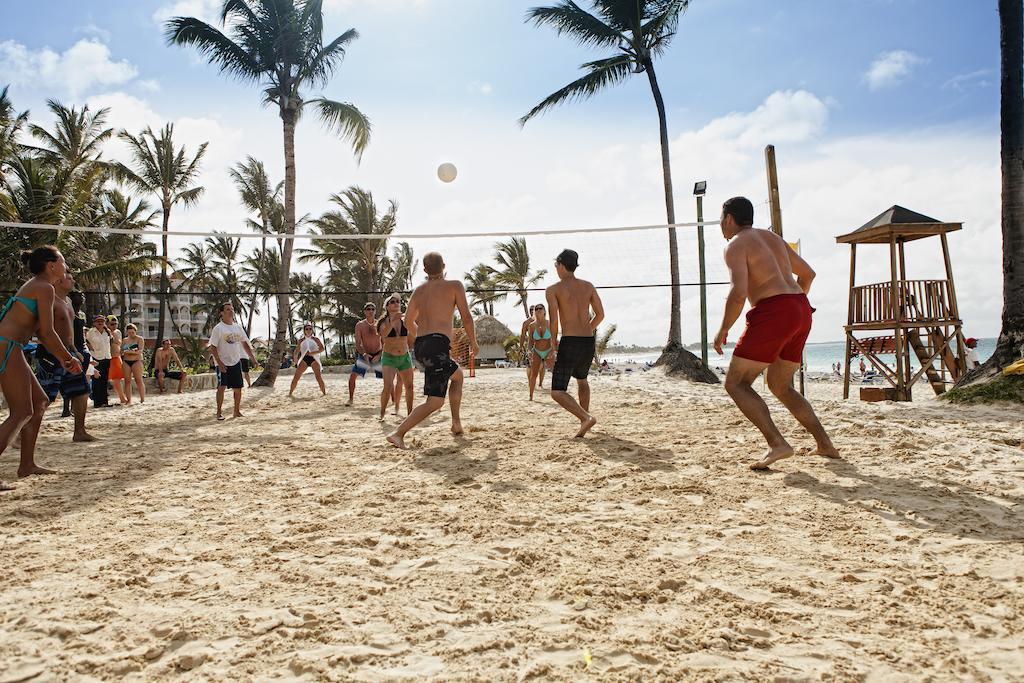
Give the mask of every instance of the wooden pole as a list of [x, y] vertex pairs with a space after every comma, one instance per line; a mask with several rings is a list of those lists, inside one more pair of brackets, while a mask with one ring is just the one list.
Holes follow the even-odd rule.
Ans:
[[708, 332], [707, 309], [706, 280], [705, 253], [705, 245], [703, 220], [703, 196], [699, 194], [696, 198], [697, 205], [699, 273], [700, 289], [701, 335], [701, 355], [703, 367], [708, 368]]
[[851, 349], [853, 332], [852, 328], [854, 321], [854, 307], [856, 256], [856, 244], [852, 242], [851, 247], [850, 286], [848, 312], [848, 320], [845, 349], [844, 353], [845, 357], [844, 382], [844, 399], [849, 399], [850, 379]]
[[781, 206], [776, 158], [774, 145], [768, 145], [765, 149], [765, 156], [769, 194], [769, 202], [772, 227], [773, 231], [781, 237], [783, 234]]
[[[899, 295], [900, 317], [905, 320], [907, 316], [903, 312], [909, 310], [909, 303], [906, 298], [908, 289], [906, 282], [907, 282], [905, 255], [905, 244], [903, 238], [897, 240], [898, 255], [899, 263]], [[904, 371], [908, 387], [912, 376], [911, 357], [911, 350], [905, 335], [904, 340]]]
[[949, 304], [952, 317], [956, 320], [957, 340], [957, 375], [954, 380], [958, 380], [968, 369], [966, 363], [966, 351], [962, 329], [962, 321], [959, 314], [948, 245], [947, 235], [943, 231], [940, 235], [947, 280], [948, 295], [950, 299]]
[[891, 309], [889, 313], [894, 319], [895, 344], [897, 371], [897, 384], [896, 388], [897, 400], [902, 401], [909, 400], [904, 373], [904, 350], [905, 342], [902, 311], [899, 301], [897, 251], [894, 235], [890, 240], [891, 291], [890, 298]]

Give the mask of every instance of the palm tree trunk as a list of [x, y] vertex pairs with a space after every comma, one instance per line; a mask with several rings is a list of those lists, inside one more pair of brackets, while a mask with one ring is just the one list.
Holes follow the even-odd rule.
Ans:
[[1002, 327], [994, 357], [1000, 368], [1016, 360], [1024, 346], [1024, 10], [1021, 0], [999, 0], [1001, 38], [1001, 136], [1002, 190], [1003, 288], [1004, 302], [1002, 314]]
[[[671, 173], [670, 148], [667, 125], [667, 118], [664, 101], [657, 80], [652, 59], [646, 58], [644, 64], [658, 113], [660, 138], [667, 223], [671, 225], [675, 223], [674, 197]], [[670, 327], [668, 341], [668, 347], [681, 346], [681, 306], [679, 286], [680, 282], [677, 239], [675, 227], [669, 227], [670, 271], [671, 290]]]
[[[166, 202], [163, 206], [162, 232], [161, 241], [162, 252], [160, 285], [158, 328], [154, 348], [157, 349], [161, 347], [167, 310], [168, 279], [167, 275], [168, 253], [168, 238], [166, 233], [169, 225], [170, 206]], [[155, 362], [155, 352], [150, 359], [149, 368], [153, 369]]]
[[[290, 266], [294, 243], [293, 239], [286, 239], [281, 247], [281, 259], [277, 287], [278, 315], [274, 343], [267, 363], [258, 379], [254, 382], [254, 386], [274, 386], [286, 349], [286, 337], [291, 320], [290, 309]], [[294, 235], [296, 219], [295, 197], [296, 177], [294, 140], [295, 136], [296, 112], [286, 106], [281, 112], [283, 127], [285, 162], [285, 184], [284, 191], [285, 203], [284, 230], [286, 235]]]
[[[680, 278], [677, 237], [675, 227], [669, 227], [669, 241], [671, 294], [670, 307], [670, 327], [668, 341], [656, 365], [666, 364], [670, 371], [678, 372], [691, 381], [707, 383], [719, 383], [719, 377], [703, 365], [702, 361], [683, 347], [681, 340], [681, 313]], [[671, 225], [675, 223], [674, 201], [670, 159], [670, 152], [665, 105], [656, 77], [652, 60], [646, 56], [644, 64], [658, 113], [667, 222]]]
[[[265, 216], [262, 217], [263, 225], [263, 236], [261, 240], [261, 247], [259, 257], [257, 264], [257, 281], [261, 280], [264, 255], [266, 248], [266, 235], [268, 231], [268, 222]], [[251, 330], [254, 314], [258, 301], [258, 291], [253, 291], [250, 301], [250, 307], [246, 327], [246, 334], [251, 337]]]

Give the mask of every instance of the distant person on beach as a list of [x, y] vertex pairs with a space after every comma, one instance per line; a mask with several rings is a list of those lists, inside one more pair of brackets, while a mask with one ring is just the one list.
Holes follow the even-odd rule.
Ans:
[[981, 365], [979, 356], [976, 349], [978, 341], [977, 339], [972, 337], [973, 338], [967, 338], [964, 343], [967, 347], [966, 358], [966, 364], [968, 371]]
[[528, 330], [528, 336], [530, 340], [529, 366], [530, 374], [529, 399], [533, 401], [535, 389], [535, 381], [542, 377], [545, 367], [553, 365], [555, 359], [552, 354], [553, 344], [553, 335], [549, 322], [546, 317], [546, 310], [544, 304], [537, 304], [534, 308], [534, 319]]
[[469, 307], [464, 286], [460, 281], [445, 279], [445, 266], [442, 256], [436, 252], [429, 252], [423, 258], [423, 267], [428, 280], [415, 289], [408, 304], [405, 319], [410, 338], [414, 340], [414, 356], [423, 367], [425, 402], [415, 408], [396, 430], [387, 436], [387, 441], [397, 448], [405, 448], [404, 438], [410, 430], [442, 407], [450, 386], [449, 401], [452, 419], [451, 430], [456, 436], [463, 433], [460, 411], [464, 380], [462, 370], [451, 357], [451, 341], [454, 335], [453, 317], [456, 309], [460, 315], [472, 357], [478, 355], [479, 349], [476, 338], [474, 322]]
[[382, 342], [376, 326], [376, 305], [368, 301], [364, 306], [364, 319], [359, 321], [355, 327], [356, 349], [356, 358], [349, 375], [348, 388], [349, 399], [345, 406], [352, 406], [354, 398], [357, 377], [365, 377], [367, 369], [374, 369], [375, 377], [383, 378], [383, 371], [378, 369], [382, 352]]
[[[604, 317], [603, 305], [595, 287], [589, 282], [576, 278], [575, 273], [578, 266], [578, 253], [566, 248], [555, 259], [555, 268], [560, 281], [545, 291], [550, 315], [550, 328], [555, 358], [551, 378], [551, 396], [562, 407], [580, 420], [581, 425], [575, 436], [581, 439], [598, 422], [589, 412], [591, 395], [588, 376], [596, 351], [595, 334]], [[578, 403], [568, 392], [570, 378], [576, 378], [579, 398]]]
[[[84, 295], [79, 291], [71, 291], [68, 298], [72, 306], [74, 317], [72, 321], [73, 327], [73, 337], [74, 347], [81, 359], [84, 376], [90, 365], [90, 359], [85, 340], [85, 332], [86, 326], [84, 308]], [[65, 398], [63, 404], [62, 418], [72, 416], [71, 401]], [[86, 376], [86, 404], [91, 391], [90, 382]]]
[[[529, 307], [529, 316], [524, 322], [521, 328], [520, 341], [520, 345], [523, 350], [528, 382], [532, 382], [533, 366], [532, 368], [533, 349], [532, 328], [535, 321], [535, 304]], [[538, 386], [543, 389], [544, 366], [542, 365], [538, 379]]]
[[[74, 418], [73, 442], [94, 442], [96, 438], [86, 432], [85, 423], [89, 397], [89, 387], [84, 371], [77, 373], [70, 373], [65, 370], [58, 359], [43, 345], [36, 347], [37, 372], [36, 376], [50, 403], [56, 400], [58, 394], [70, 402]], [[67, 272], [63, 279], [54, 284], [53, 326], [54, 330], [69, 352], [81, 362], [85, 361], [74, 345], [74, 327], [75, 313], [68, 296], [74, 288], [75, 282], [71, 273]]]
[[866, 373], [867, 369], [867, 368], [866, 364], [862, 356], [860, 360], [859, 365], [859, 370], [862, 376]]
[[[10, 414], [0, 426], [0, 455], [20, 432], [21, 456], [18, 477], [55, 473], [37, 465], [34, 458], [36, 440], [48, 401], [47, 397], [33, 373], [24, 353], [25, 347], [34, 334], [59, 363], [62, 369], [76, 376], [83, 371], [80, 361], [72, 355], [54, 329], [53, 314], [55, 295], [54, 285], [63, 280], [67, 271], [65, 260], [54, 246], [45, 246], [21, 253], [21, 258], [32, 276], [0, 310], [0, 386]], [[0, 490], [13, 490], [13, 486], [0, 480]]]
[[414, 371], [410, 349], [410, 333], [403, 316], [401, 295], [392, 293], [385, 302], [385, 311], [377, 323], [377, 330], [383, 344], [382, 363], [384, 379], [381, 397], [380, 420], [384, 419], [389, 399], [393, 401], [394, 405], [393, 415], [398, 415], [402, 392], [406, 395], [407, 416], [412, 413], [414, 399], [413, 394], [413, 377]]
[[[169, 339], [163, 339], [161, 348], [156, 350], [154, 359], [155, 375], [159, 392], [164, 394], [166, 390], [165, 380], [176, 380], [178, 384], [177, 393], [183, 393], [187, 380], [187, 374], [184, 370], [184, 366]], [[176, 364], [181, 370], [172, 370], [172, 364]]]
[[140, 404], [145, 402], [145, 386], [143, 378], [144, 371], [143, 362], [143, 350], [145, 346], [145, 341], [137, 332], [137, 327], [129, 322], [125, 329], [125, 334], [122, 344], [122, 356], [124, 375], [124, 390], [128, 404], [131, 404], [133, 382], [138, 392]]
[[95, 373], [92, 379], [92, 396], [94, 408], [105, 408], [110, 407], [108, 396], [108, 384], [111, 355], [111, 338], [106, 328], [106, 318], [98, 314], [93, 320], [93, 326], [85, 334], [87, 344], [91, 358], [95, 363]]
[[811, 329], [813, 311], [806, 295], [815, 276], [810, 266], [774, 232], [753, 228], [753, 206], [747, 198], [735, 197], [724, 202], [721, 218], [721, 230], [729, 243], [725, 251], [725, 261], [730, 271], [731, 289], [727, 298], [721, 327], [714, 341], [715, 351], [721, 355], [730, 329], [739, 317], [748, 299], [752, 307], [746, 316], [746, 329], [735, 347], [724, 386], [743, 414], [761, 431], [768, 443], [768, 452], [750, 468], [757, 470], [768, 469], [774, 462], [794, 455], [794, 450], [776, 426], [763, 399], [753, 390], [752, 384], [767, 368], [767, 383], [771, 391], [813, 436], [817, 445], [816, 454], [832, 458], [840, 456], [807, 400], [792, 386], [794, 374], [800, 367], [804, 346]]
[[118, 396], [121, 405], [127, 405], [128, 401], [125, 395], [124, 384], [125, 375], [121, 356], [123, 335], [119, 329], [119, 321], [115, 315], [108, 315], [106, 321], [106, 329], [110, 339], [110, 361], [108, 377]]
[[212, 329], [208, 344], [215, 361], [218, 373], [217, 404], [217, 420], [221, 421], [225, 419], [222, 412], [225, 389], [229, 388], [233, 389], [233, 417], [238, 418], [243, 417], [240, 408], [244, 382], [241, 361], [244, 353], [255, 366], [255, 357], [250, 342], [243, 328], [234, 321], [234, 308], [229, 301], [220, 306], [221, 321]]
[[322, 368], [319, 356], [325, 351], [325, 346], [314, 334], [313, 325], [306, 323], [303, 329], [303, 337], [296, 347], [293, 358], [295, 369], [288, 396], [292, 397], [301, 377], [307, 368], [312, 369], [313, 373], [321, 391], [322, 395], [326, 395], [326, 389], [322, 374]]

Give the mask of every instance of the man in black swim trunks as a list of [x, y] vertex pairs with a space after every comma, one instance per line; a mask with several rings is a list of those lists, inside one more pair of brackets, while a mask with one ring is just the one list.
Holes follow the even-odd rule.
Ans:
[[[589, 282], [576, 278], [574, 273], [578, 265], [578, 253], [568, 249], [561, 252], [554, 263], [560, 282], [546, 289], [550, 326], [554, 344], [555, 362], [551, 378], [551, 396], [561, 406], [580, 420], [581, 425], [575, 437], [582, 438], [598, 421], [589, 413], [590, 399], [590, 390], [587, 378], [594, 357], [596, 330], [604, 318], [604, 309], [600, 298], [594, 286]], [[576, 378], [579, 396], [579, 403], [568, 392], [569, 378]], [[558, 339], [559, 330], [563, 336]]]
[[452, 418], [451, 432], [456, 435], [463, 434], [460, 413], [464, 374], [450, 355], [454, 312], [458, 309], [473, 355], [478, 354], [474, 323], [467, 300], [464, 286], [460, 281], [444, 279], [444, 261], [440, 254], [432, 251], [423, 257], [423, 265], [428, 281], [415, 289], [407, 307], [405, 321], [408, 328], [410, 341], [414, 341], [414, 356], [423, 365], [425, 402], [415, 408], [396, 430], [386, 438], [396, 448], [405, 448], [404, 438], [409, 431], [433, 413], [442, 407], [450, 386], [449, 400]]
[[[50, 403], [54, 402], [59, 394], [70, 402], [75, 423], [72, 441], [78, 442], [90, 442], [96, 439], [85, 430], [85, 419], [88, 406], [89, 386], [83, 370], [77, 374], [68, 373], [62, 366], [59, 360], [41, 345], [36, 350], [37, 369], [36, 376]], [[82, 354], [74, 347], [74, 327], [75, 311], [68, 297], [75, 285], [72, 274], [69, 270], [64, 279], [54, 285], [53, 325], [55, 331], [71, 355], [84, 362]]]

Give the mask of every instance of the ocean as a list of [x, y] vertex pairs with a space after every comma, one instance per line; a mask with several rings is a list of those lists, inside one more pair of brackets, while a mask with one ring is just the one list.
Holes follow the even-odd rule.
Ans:
[[[844, 359], [844, 341], [808, 343], [805, 348], [805, 356], [808, 372], [829, 373], [835, 363], [842, 363]], [[631, 354], [610, 352], [607, 356], [609, 363], [613, 364], [631, 362], [640, 364], [656, 361], [661, 352], [655, 352]], [[982, 362], [986, 361], [994, 352], [997, 339], [993, 338], [979, 338], [976, 350]], [[709, 347], [709, 365], [713, 368], [726, 369], [731, 361], [732, 349], [726, 349], [724, 356], [719, 356]], [[892, 366], [895, 361], [892, 355], [880, 356]], [[912, 366], [920, 368], [916, 358], [912, 357]], [[699, 356], [699, 349], [689, 349]], [[854, 368], [855, 373], [857, 368], [855, 363]]]

